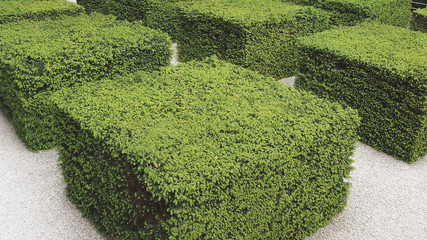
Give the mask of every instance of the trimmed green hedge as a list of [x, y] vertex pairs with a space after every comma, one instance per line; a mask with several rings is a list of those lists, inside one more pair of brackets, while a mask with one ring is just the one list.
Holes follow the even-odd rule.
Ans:
[[32, 0], [19, 1], [13, 0], [0, 1], [0, 24], [11, 22], [18, 22], [26, 19], [31, 20], [35, 20], [56, 19], [63, 16], [75, 16], [80, 14], [84, 12], [83, 8], [73, 3], [70, 3], [64, 0], [52, 0], [50, 1]]
[[405, 27], [408, 25], [411, 13], [411, 0], [282, 0], [280, 1], [290, 2], [303, 5], [307, 5], [316, 7], [330, 11], [334, 22], [339, 25], [355, 25], [366, 19], [370, 19], [378, 21], [382, 23]]
[[168, 33], [174, 39], [176, 34], [180, 30], [179, 25], [180, 27], [179, 19], [177, 16], [177, 7], [175, 3], [181, 0], [105, 0], [101, 1], [85, 0], [78, 0], [77, 3], [85, 7], [86, 12], [100, 12], [106, 14], [112, 14], [118, 17], [118, 19], [125, 19], [129, 21], [140, 20], [147, 26], [152, 28], [161, 30]]
[[[111, 14], [117, 16], [118, 19], [131, 21], [140, 20], [144, 20], [145, 14], [150, 8], [152, 2], [156, 2], [161, 0], [98, 0], [77, 0], [77, 4], [82, 5], [88, 13], [95, 12], [106, 14]], [[167, 0], [163, 2], [170, 2]]]
[[423, 8], [425, 9], [420, 9], [416, 10], [413, 12], [413, 16], [411, 22], [412, 29], [415, 30], [422, 31], [427, 33], [427, 8]]
[[100, 79], [130, 72], [140, 69], [147, 70], [156, 70], [161, 66], [168, 66], [171, 56], [171, 42], [168, 36], [164, 33], [144, 27], [138, 22], [131, 23], [123, 21], [116, 21], [113, 16], [106, 16], [99, 14], [94, 14], [89, 16], [69, 17], [57, 21], [35, 22], [22, 22], [18, 24], [4, 24], [0, 26], [0, 107], [13, 121], [18, 135], [27, 145], [29, 149], [34, 150], [48, 149], [53, 147], [55, 131], [52, 127], [52, 117], [47, 102], [49, 97], [53, 91], [78, 83], [100, 80]]
[[201, 59], [214, 54], [223, 59], [235, 64], [250, 68], [264, 74], [280, 78], [293, 75], [296, 70], [296, 58], [297, 54], [294, 45], [294, 40], [299, 37], [330, 28], [329, 17], [325, 11], [309, 7], [303, 7], [290, 4], [267, 0], [236, 0], [232, 1], [224, 0], [213, 1], [209, 0], [176, 3], [180, 8], [180, 15], [182, 27], [178, 37], [179, 46], [179, 56], [181, 61], [186, 61], [194, 59]]
[[335, 29], [303, 38], [299, 42], [302, 53], [300, 64], [300, 75], [296, 82], [296, 87], [311, 91], [321, 96], [345, 103], [358, 110], [363, 120], [359, 131], [362, 141], [401, 160], [411, 163], [427, 153], [427, 34], [402, 28], [374, 23], [365, 23], [359, 26]]
[[53, 101], [58, 108], [57, 120], [65, 129], [60, 141], [60, 163], [67, 186], [67, 195], [100, 229], [116, 239], [302, 239], [328, 224], [331, 218], [344, 209], [350, 185], [343, 179], [349, 177], [352, 161], [350, 157], [355, 146], [359, 118], [356, 111], [321, 99], [309, 93], [297, 91], [252, 71], [212, 58], [203, 63], [191, 62], [167, 68], [157, 73], [139, 73], [132, 76], [119, 77], [113, 81], [102, 81], [68, 89], [63, 89], [54, 94]]

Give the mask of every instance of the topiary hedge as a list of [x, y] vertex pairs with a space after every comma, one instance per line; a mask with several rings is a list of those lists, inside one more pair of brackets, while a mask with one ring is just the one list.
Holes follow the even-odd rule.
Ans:
[[427, 34], [402, 28], [372, 23], [365, 23], [359, 26], [335, 29], [304, 38], [299, 41], [301, 51], [300, 70], [300, 75], [296, 82], [296, 87], [311, 91], [323, 97], [342, 102], [358, 110], [362, 119], [362, 124], [359, 130], [362, 141], [401, 160], [411, 163], [427, 153], [427, 52], [426, 44], [427, 40]]
[[98, 228], [117, 239], [302, 239], [328, 223], [331, 218], [344, 209], [350, 186], [345, 180], [351, 169], [351, 157], [357, 138], [356, 130], [360, 119], [354, 110], [287, 87], [271, 79], [237, 66], [212, 58], [202, 63], [192, 62], [166, 68], [159, 72], [137, 74], [60, 90], [54, 94], [52, 101], [58, 109], [56, 118], [64, 130], [60, 138], [60, 164], [66, 184], [68, 198], [83, 211], [83, 215], [93, 220]]
[[296, 4], [313, 6], [330, 11], [332, 20], [339, 25], [355, 25], [366, 19], [370, 19], [378, 21], [382, 23], [405, 27], [408, 25], [411, 13], [411, 0], [283, 0], [281, 1], [296, 3]]
[[411, 23], [412, 29], [422, 31], [427, 33], [427, 8], [423, 8], [425, 9], [420, 9], [416, 10], [413, 12], [413, 16], [411, 20]]
[[295, 59], [297, 55], [294, 46], [294, 41], [298, 37], [324, 30], [330, 27], [328, 14], [324, 11], [310, 7], [303, 7], [275, 1], [257, 0], [237, 0], [233, 1], [221, 0], [216, 1], [200, 0], [201, 1], [183, 2], [177, 3], [180, 9], [180, 14], [182, 29], [178, 34], [180, 60], [187, 61], [193, 59], [202, 59], [213, 54], [233, 63], [258, 71], [264, 74], [279, 77], [291, 76], [295, 73], [296, 67]]
[[80, 6], [75, 5], [77, 4], [70, 3], [64, 0], [52, 0], [50, 1], [32, 0], [19, 1], [15, 0], [4, 0], [0, 2], [0, 24], [11, 22], [18, 22], [25, 19], [34, 20], [56, 19], [66, 15], [71, 16], [75, 16], [80, 14], [85, 10]]
[[116, 21], [113, 16], [106, 16], [99, 14], [95, 14], [88, 16], [68, 17], [58, 21], [34, 22], [22, 22], [18, 24], [0, 24], [0, 107], [13, 121], [18, 135], [27, 145], [29, 149], [34, 150], [48, 149], [53, 147], [55, 131], [52, 127], [52, 117], [47, 102], [51, 93], [61, 88], [84, 82], [94, 81], [113, 76], [117, 74], [123, 74], [140, 69], [147, 70], [156, 70], [161, 66], [168, 65], [171, 57], [171, 42], [168, 36], [164, 33], [144, 27], [138, 22], [131, 23], [123, 21]]

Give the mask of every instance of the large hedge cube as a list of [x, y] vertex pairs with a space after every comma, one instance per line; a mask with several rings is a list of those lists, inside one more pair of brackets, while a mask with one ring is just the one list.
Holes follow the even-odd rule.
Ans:
[[99, 14], [94, 14], [89, 16], [69, 17], [57, 21], [35, 22], [24, 22], [0, 25], [0, 107], [13, 121], [18, 135], [27, 145], [30, 150], [42, 150], [54, 147], [55, 129], [51, 127], [53, 121], [48, 101], [50, 94], [61, 88], [84, 82], [95, 81], [119, 74], [125, 74], [139, 69], [146, 70], [156, 70], [163, 66], [168, 65], [171, 57], [171, 42], [168, 36], [164, 33], [141, 26], [138, 22], [130, 23], [122, 21], [116, 21], [113, 16], [106, 16]]
[[329, 11], [333, 22], [338, 25], [356, 25], [367, 19], [370, 19], [381, 23], [405, 27], [408, 25], [411, 13], [411, 0], [280, 0], [286, 2], [290, 2], [303, 5], [307, 5], [317, 7]]
[[60, 140], [60, 164], [63, 172], [68, 197], [107, 234], [117, 239], [301, 239], [328, 223], [332, 217], [344, 209], [349, 192], [349, 184], [345, 181], [351, 169], [351, 157], [357, 138], [356, 130], [360, 119], [355, 111], [321, 99], [311, 94], [289, 88], [271, 79], [237, 66], [212, 58], [203, 63], [192, 62], [150, 73], [139, 73], [109, 81], [101, 81], [58, 91], [52, 99], [58, 109], [56, 118], [64, 131]]
[[301, 39], [299, 43], [302, 52], [300, 64], [300, 75], [295, 83], [298, 88], [309, 90], [321, 96], [342, 102], [358, 110], [363, 122], [359, 130], [362, 141], [397, 158], [410, 163], [427, 154], [427, 38], [427, 34], [402, 28], [368, 22], [359, 26], [338, 28]]
[[324, 30], [330, 27], [328, 14], [322, 10], [311, 7], [303, 7], [271, 0], [252, 0], [248, 1], [238, 0], [233, 1], [221, 0], [215, 1], [202, 0], [198, 1], [182, 2], [177, 3], [180, 9], [180, 14], [182, 29], [178, 34], [179, 52], [180, 60], [185, 61], [193, 59], [202, 59], [214, 54], [223, 59], [235, 64], [240, 65], [265, 74], [279, 78], [294, 75], [296, 68], [296, 60], [297, 53], [294, 47], [294, 41], [298, 37]]
[[59, 18], [63, 16], [75, 16], [80, 14], [84, 11], [83, 7], [70, 3], [65, 0], [52, 0], [48, 1], [36, 0], [2, 0], [0, 3], [0, 24], [11, 22], [18, 22], [25, 19], [30, 20], [36, 20], [55, 19]]

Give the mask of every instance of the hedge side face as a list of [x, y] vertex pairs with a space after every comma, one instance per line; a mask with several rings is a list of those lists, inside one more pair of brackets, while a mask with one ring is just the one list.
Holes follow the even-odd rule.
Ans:
[[119, 19], [131, 21], [140, 20], [145, 20], [147, 14], [151, 13], [152, 11], [156, 12], [158, 11], [158, 7], [162, 8], [162, 5], [180, 1], [181, 0], [94, 0], [77, 0], [78, 4], [83, 6], [88, 13], [95, 12], [115, 15]]
[[299, 42], [302, 53], [300, 64], [300, 76], [295, 84], [298, 88], [309, 90], [321, 96], [345, 103], [358, 110], [363, 121], [359, 131], [362, 141], [401, 160], [411, 163], [427, 153], [427, 48], [422, 46], [427, 46], [427, 34], [402, 28], [372, 23], [365, 23], [359, 26], [335, 29], [304, 38]]
[[105, 0], [101, 1], [85, 0], [78, 0], [77, 3], [85, 7], [86, 12], [94, 12], [94, 11], [106, 14], [111, 14], [117, 16], [118, 19], [124, 19], [129, 21], [140, 20], [147, 26], [154, 29], [158, 29], [167, 33], [174, 39], [176, 39], [176, 33], [180, 31], [179, 25], [180, 26], [176, 3], [182, 1], [190, 1], [188, 0]]
[[60, 142], [60, 159], [69, 198], [83, 210], [84, 215], [94, 220], [99, 228], [118, 239], [302, 239], [328, 223], [332, 217], [344, 209], [350, 185], [342, 180], [349, 176], [359, 118], [355, 111], [279, 84], [271, 79], [243, 68], [212, 58], [203, 63], [191, 62], [164, 69], [158, 73], [139, 73], [132, 76], [118, 78], [113, 81], [102, 81], [68, 89], [63, 89], [54, 94], [53, 101], [58, 108], [57, 118], [64, 129]]
[[118, 74], [123, 74], [140, 69], [147, 70], [156, 70], [161, 66], [168, 65], [171, 57], [171, 42], [167, 34], [144, 27], [138, 22], [133, 23], [118, 21], [112, 16], [106, 16], [99, 14], [94, 14], [89, 16], [69, 17], [58, 21], [36, 22], [22, 22], [18, 24], [4, 24], [0, 26], [0, 89], [1, 107], [14, 122], [18, 135], [27, 145], [29, 149], [34, 150], [48, 149], [53, 147], [53, 138], [55, 130], [51, 128], [53, 121], [50, 108], [47, 103], [52, 92], [61, 88], [84, 82], [95, 81]]
[[59, 0], [45, 1], [36, 0], [16, 1], [8, 0], [4, 1], [0, 1], [0, 24], [11, 22], [18, 22], [22, 20], [36, 20], [34, 21], [49, 19], [57, 19], [63, 16], [75, 16], [79, 15], [84, 12], [83, 7], [77, 5], [66, 1]]
[[264, 74], [280, 78], [294, 75], [296, 68], [296, 59], [297, 54], [294, 47], [294, 41], [298, 37], [326, 29], [330, 27], [328, 15], [324, 11], [310, 7], [304, 7], [273, 1], [218, 1], [202, 0], [204, 1], [182, 2], [178, 3], [180, 10], [182, 29], [178, 36], [180, 60], [185, 61], [193, 59], [201, 59], [214, 54], [225, 60], [260, 72]]
[[417, 30], [419, 31], [426, 32], [427, 34], [427, 8], [423, 8], [425, 9], [419, 9], [413, 12], [413, 15], [411, 21], [411, 25], [413, 30]]
[[331, 12], [333, 22], [338, 25], [355, 25], [367, 19], [375, 20], [381, 23], [405, 27], [408, 25], [411, 13], [411, 0], [280, 0], [286, 2], [290, 2], [302, 5], [307, 5], [317, 7]]

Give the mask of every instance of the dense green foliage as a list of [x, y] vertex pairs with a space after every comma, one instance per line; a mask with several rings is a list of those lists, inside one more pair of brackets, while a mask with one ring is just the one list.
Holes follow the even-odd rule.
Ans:
[[427, 34], [402, 28], [372, 23], [365, 23], [359, 26], [335, 29], [304, 38], [300, 42], [300, 48], [303, 53], [300, 62], [300, 75], [296, 83], [296, 87], [312, 91], [321, 96], [342, 102], [358, 110], [363, 122], [359, 131], [362, 141], [397, 158], [410, 163], [427, 153]]
[[411, 0], [280, 0], [282, 1], [295, 3], [297, 4], [314, 6], [331, 12], [332, 18], [336, 25], [355, 25], [366, 19], [370, 19], [378, 21], [382, 23], [405, 27], [408, 25], [411, 11]]
[[112, 81], [100, 81], [58, 91], [52, 98], [58, 109], [57, 120], [65, 128], [60, 141], [60, 163], [67, 186], [67, 195], [101, 230], [118, 239], [302, 239], [328, 223], [332, 217], [344, 209], [350, 185], [343, 180], [349, 176], [359, 118], [355, 111], [327, 101], [305, 92], [292, 89], [252, 71], [212, 58], [203, 63], [192, 62], [150, 73], [141, 72], [131, 76], [119, 77]]
[[101, 1], [85, 0], [78, 0], [77, 3], [85, 7], [87, 12], [94, 12], [94, 11], [106, 14], [112, 14], [118, 17], [118, 19], [125, 19], [129, 21], [140, 20], [147, 26], [152, 28], [161, 30], [168, 33], [173, 38], [178, 31], [180, 31], [180, 26], [179, 19], [177, 16], [177, 7], [175, 3], [181, 1], [186, 1], [184, 0], [105, 0]]
[[131, 23], [123, 21], [116, 21], [113, 16], [106, 16], [99, 14], [94, 14], [89, 16], [69, 17], [56, 21], [34, 22], [25, 22], [0, 25], [0, 107], [13, 121], [19, 137], [23, 140], [31, 150], [47, 149], [53, 147], [53, 136], [55, 131], [52, 127], [52, 118], [47, 103], [50, 93], [59, 89], [78, 83], [98, 80], [118, 74], [130, 72], [138, 69], [149, 70], [155, 70], [162, 66], [168, 65], [171, 57], [171, 42], [167, 34], [144, 27], [138, 22]]
[[423, 8], [425, 9], [419, 9], [413, 12], [413, 16], [411, 20], [411, 25], [412, 29], [425, 32], [427, 33], [427, 8]]
[[25, 19], [33, 20], [56, 19], [64, 15], [75, 16], [80, 14], [85, 10], [80, 6], [75, 5], [77, 4], [70, 3], [64, 0], [54, 0], [48, 1], [32, 0], [20, 1], [4, 0], [0, 2], [0, 24], [8, 22], [18, 22]]
[[[150, 8], [152, 2], [158, 2], [154, 0], [77, 0], [77, 4], [82, 5], [88, 13], [95, 12], [106, 14], [111, 14], [117, 16], [118, 19], [131, 21], [138, 20], [144, 20], [145, 14]], [[168, 2], [167, 0], [164, 2]]]
[[324, 11], [310, 7], [303, 7], [281, 2], [266, 0], [219, 0], [215, 1], [201, 0], [202, 1], [183, 2], [177, 3], [180, 9], [180, 14], [182, 29], [178, 34], [180, 60], [185, 61], [193, 59], [202, 59], [213, 54], [232, 63], [243, 66], [270, 76], [281, 77], [291, 76], [295, 73], [297, 53], [294, 46], [294, 42], [297, 37], [324, 30], [330, 27], [328, 15]]

